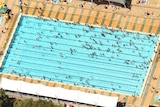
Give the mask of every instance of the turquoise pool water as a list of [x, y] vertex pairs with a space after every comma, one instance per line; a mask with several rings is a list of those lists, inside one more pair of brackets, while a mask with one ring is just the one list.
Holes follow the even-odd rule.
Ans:
[[111, 30], [104, 28], [64, 22], [26, 16], [21, 16], [20, 20], [17, 27], [6, 55], [2, 65], [1, 72], [10, 73], [18, 75], [27, 76], [40, 79], [40, 78], [48, 80], [59, 81], [70, 84], [76, 84], [81, 86], [92, 87], [99, 89], [103, 89], [122, 93], [139, 95], [149, 66], [150, 60], [153, 55], [156, 44], [158, 37], [154, 36], [137, 33], [133, 33], [120, 30]]

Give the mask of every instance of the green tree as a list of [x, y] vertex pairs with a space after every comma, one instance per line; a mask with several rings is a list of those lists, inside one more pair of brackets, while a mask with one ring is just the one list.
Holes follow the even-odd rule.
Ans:
[[32, 103], [32, 107], [38, 107], [38, 102], [37, 101], [33, 101]]
[[54, 105], [54, 104], [51, 100], [49, 101], [39, 99], [39, 100], [35, 101], [34, 102], [32, 98], [28, 99], [21, 100], [13, 98], [9, 98], [8, 95], [6, 95], [4, 90], [2, 89], [0, 89], [0, 107], [62, 107], [62, 105]]
[[1, 88], [0, 91], [0, 107], [12, 107], [11, 103], [10, 103], [8, 95], [6, 95], [4, 90]]
[[47, 107], [45, 105], [45, 101], [40, 99], [36, 102], [38, 102], [38, 107]]
[[23, 100], [23, 107], [32, 107], [32, 105], [33, 99], [31, 98], [29, 99], [27, 99]]
[[0, 107], [2, 107], [3, 103], [3, 100], [0, 99]]
[[54, 107], [54, 103], [51, 101], [42, 100], [38, 99], [40, 100], [36, 101], [38, 105], [38, 107]]
[[0, 91], [0, 99], [4, 101], [7, 101], [8, 100], [8, 96], [6, 95], [4, 90], [1, 88]]
[[13, 107], [25, 107], [23, 105], [23, 101], [21, 100], [16, 100], [15, 102], [14, 100]]
[[47, 107], [54, 107], [54, 103], [50, 100], [49, 99]]

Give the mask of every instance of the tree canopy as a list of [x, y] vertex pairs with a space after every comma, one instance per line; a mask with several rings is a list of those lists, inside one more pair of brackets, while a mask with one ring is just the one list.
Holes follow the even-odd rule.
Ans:
[[31, 99], [33, 98], [27, 99], [22, 99], [24, 100], [21, 99], [9, 98], [8, 95], [6, 95], [4, 90], [2, 89], [0, 89], [0, 107], [62, 107], [62, 105], [55, 105], [52, 101], [40, 100], [42, 99], [36, 100]]

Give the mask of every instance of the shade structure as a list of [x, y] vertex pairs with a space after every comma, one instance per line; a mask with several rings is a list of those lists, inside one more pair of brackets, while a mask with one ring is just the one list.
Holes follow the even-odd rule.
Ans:
[[40, 88], [39, 95], [49, 97], [57, 98], [59, 93], [60, 88], [59, 90], [60, 87], [51, 87], [45, 86], [41, 84], [40, 83]]
[[97, 105], [100, 105], [104, 107], [116, 107], [118, 99], [118, 97], [108, 97], [101, 95], [98, 94], [98, 96], [97, 100], [98, 98]]
[[71, 101], [75, 101], [79, 99], [77, 99], [78, 95], [78, 91], [75, 91], [66, 89], [60, 88], [58, 97], [59, 99], [63, 99]]
[[[15, 83], [15, 81], [11, 81], [11, 80], [3, 78], [4, 79], [1, 79], [0, 87], [6, 90], [17, 91], [21, 90], [20, 89], [20, 81], [16, 81]], [[9, 81], [8, 82], [8, 80], [9, 80]]]
[[[28, 83], [23, 81], [17, 80], [12, 80], [5, 78], [2, 77], [1, 80], [0, 84], [0, 88], [4, 88], [3, 89], [17, 92], [21, 92], [23, 93], [36, 95], [41, 96], [51, 97], [53, 98], [66, 100], [76, 102], [82, 103], [89, 104], [97, 106], [108, 107], [116, 107], [118, 101], [118, 97], [106, 96], [98, 94], [89, 93], [76, 90], [72, 90], [66, 89], [59, 87], [51, 87], [40, 84]], [[13, 85], [10, 85], [11, 84]]]
[[7, 12], [8, 8], [5, 6], [0, 6], [0, 14], [3, 14]]
[[108, 1], [110, 4], [110, 2], [114, 2], [119, 3], [124, 5], [125, 8], [126, 6], [126, 0], [105, 0]]
[[[20, 92], [22, 92], [22, 93], [34, 94], [34, 95], [37, 95], [39, 93], [39, 85], [38, 84], [32, 84], [22, 81], [19, 82], [20, 83]], [[18, 82], [18, 81], [17, 81]]]

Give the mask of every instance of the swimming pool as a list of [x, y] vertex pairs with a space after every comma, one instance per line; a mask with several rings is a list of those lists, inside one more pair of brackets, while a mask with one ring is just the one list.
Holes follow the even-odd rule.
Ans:
[[142, 86], [147, 73], [148, 68], [156, 46], [158, 40], [158, 36], [149, 35], [138, 33], [128, 32], [121, 30], [108, 29], [106, 28], [87, 25], [77, 24], [69, 22], [64, 22], [56, 20], [51, 20], [45, 19], [26, 16], [21, 15], [19, 22], [11, 42], [8, 50], [3, 61], [1, 72], [8, 73], [25, 76], [29, 76], [34, 78], [57, 81], [69, 84], [75, 84], [81, 86], [90, 87], [123, 93], [128, 94], [134, 94], [139, 95], [141, 91]]

